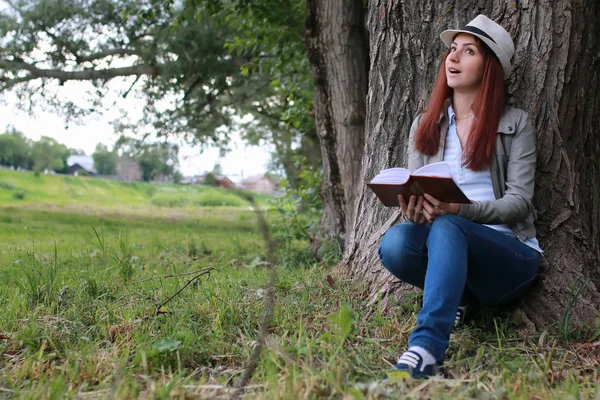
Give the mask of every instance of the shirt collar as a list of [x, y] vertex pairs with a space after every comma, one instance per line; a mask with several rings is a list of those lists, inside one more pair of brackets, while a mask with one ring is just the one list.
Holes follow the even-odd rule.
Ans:
[[448, 107], [447, 112], [448, 110], [448, 116], [450, 125], [454, 124], [455, 122], [455, 114], [453, 110], [451, 103]]

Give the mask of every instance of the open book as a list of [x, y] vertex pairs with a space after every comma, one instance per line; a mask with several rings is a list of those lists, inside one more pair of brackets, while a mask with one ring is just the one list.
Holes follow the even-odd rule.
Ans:
[[427, 165], [417, 170], [411, 174], [410, 171], [404, 168], [395, 168], [385, 169], [375, 176], [371, 182], [367, 184], [385, 206], [399, 206], [398, 195], [400, 194], [404, 195], [407, 201], [410, 195], [422, 196], [424, 194], [429, 194], [442, 202], [451, 203], [472, 203], [470, 201], [452, 178], [450, 167], [446, 162], [439, 162]]

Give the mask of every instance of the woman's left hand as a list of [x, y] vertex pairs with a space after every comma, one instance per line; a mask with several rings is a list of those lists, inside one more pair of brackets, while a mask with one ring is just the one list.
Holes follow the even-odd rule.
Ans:
[[424, 197], [426, 201], [423, 202], [423, 214], [429, 223], [433, 223], [433, 222], [438, 216], [446, 214], [458, 214], [459, 210], [459, 203], [445, 203], [438, 200], [429, 194], [425, 194]]

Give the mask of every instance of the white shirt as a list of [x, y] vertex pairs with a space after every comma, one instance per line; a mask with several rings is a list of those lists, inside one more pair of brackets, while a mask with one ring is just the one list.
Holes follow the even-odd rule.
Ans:
[[[448, 113], [450, 122], [446, 137], [443, 161], [447, 162], [450, 166], [452, 177], [461, 189], [470, 200], [479, 202], [496, 200], [493, 190], [490, 168], [480, 171], [473, 171], [467, 168], [463, 164], [463, 150], [457, 133], [455, 115], [452, 106], [448, 106]], [[512, 236], [515, 236], [513, 232], [508, 225], [502, 224], [493, 225], [489, 224], [485, 224], [486, 226]], [[522, 242], [541, 253], [542, 251], [536, 238], [534, 237]]]

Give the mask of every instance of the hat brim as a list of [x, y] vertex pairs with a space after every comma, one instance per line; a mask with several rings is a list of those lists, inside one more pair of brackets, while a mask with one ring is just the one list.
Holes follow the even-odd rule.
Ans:
[[450, 47], [456, 35], [460, 33], [464, 33], [472, 35], [480, 39], [492, 50], [499, 60], [504, 72], [504, 79], [508, 78], [512, 70], [510, 60], [498, 45], [487, 37], [477, 34], [477, 33], [465, 30], [445, 30], [440, 34], [440, 38], [447, 47]]

